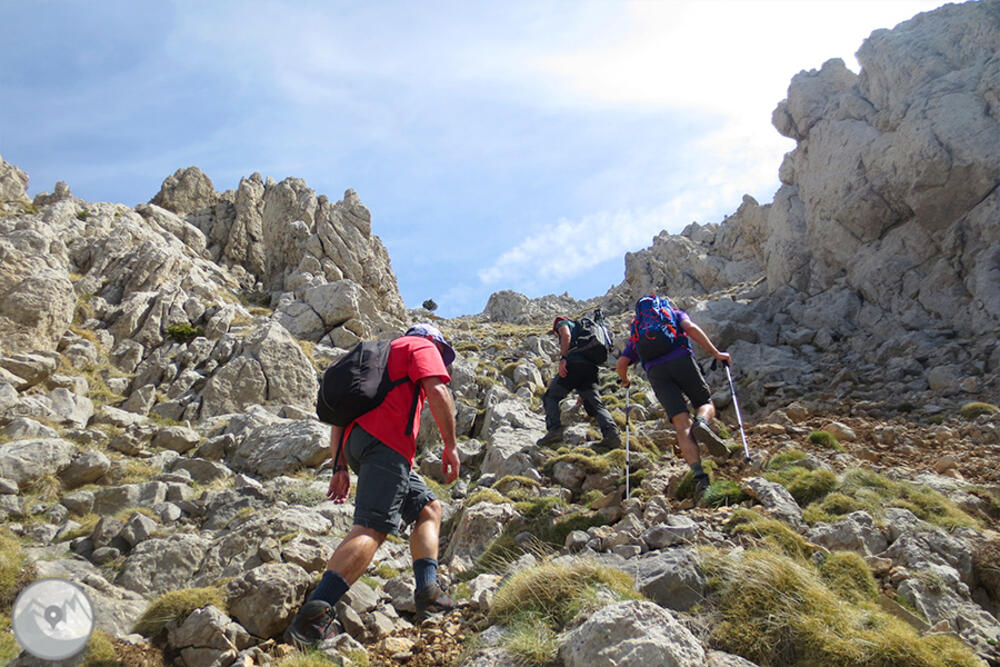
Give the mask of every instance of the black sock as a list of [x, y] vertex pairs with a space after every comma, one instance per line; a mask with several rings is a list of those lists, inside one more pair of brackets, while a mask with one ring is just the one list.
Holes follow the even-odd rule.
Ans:
[[337, 572], [326, 569], [319, 584], [311, 596], [309, 601], [316, 600], [322, 600], [328, 602], [331, 606], [336, 604], [344, 594], [350, 587], [346, 580]]
[[690, 465], [694, 477], [700, 477], [705, 475], [705, 473], [702, 466], [702, 462], [700, 460]]
[[413, 569], [415, 581], [415, 591], [418, 592], [425, 590], [437, 581], [437, 574], [438, 561], [431, 558], [423, 558], [413, 562]]

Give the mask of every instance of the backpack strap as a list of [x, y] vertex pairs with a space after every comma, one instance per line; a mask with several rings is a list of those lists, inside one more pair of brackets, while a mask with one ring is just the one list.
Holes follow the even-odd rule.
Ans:
[[[422, 387], [418, 383], [414, 383], [414, 392], [411, 404], [408, 421], [403, 434], [409, 436], [412, 432], [413, 427], [416, 415], [416, 411]], [[403, 378], [408, 381], [409, 378]]]

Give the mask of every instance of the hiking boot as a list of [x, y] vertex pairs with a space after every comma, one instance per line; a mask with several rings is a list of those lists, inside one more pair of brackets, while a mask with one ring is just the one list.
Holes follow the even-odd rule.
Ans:
[[604, 451], [608, 451], [619, 448], [622, 442], [620, 435], [617, 431], [611, 431], [604, 435], [603, 439], [594, 446], [595, 449]]
[[563, 427], [559, 426], [548, 430], [546, 434], [536, 442], [536, 446], [545, 446], [558, 443], [563, 440]]
[[709, 488], [711, 482], [708, 474], [703, 473], [699, 475], [694, 476], [694, 487], [693, 498], [696, 505], [699, 504], [705, 491]]
[[728, 457], [729, 453], [724, 441], [712, 431], [707, 422], [703, 417], [695, 417], [691, 434], [697, 442], [705, 445], [708, 451], [712, 456], [721, 457]]
[[435, 583], [419, 592], [415, 592], [414, 598], [416, 610], [416, 620], [420, 622], [434, 615], [450, 611], [458, 607], [459, 603], [442, 590], [440, 586], [435, 581]]
[[336, 622], [336, 615], [333, 607], [324, 600], [310, 600], [303, 605], [294, 616], [291, 623], [284, 633], [283, 637], [285, 642], [305, 651], [314, 647], [322, 642], [339, 634], [340, 630]]

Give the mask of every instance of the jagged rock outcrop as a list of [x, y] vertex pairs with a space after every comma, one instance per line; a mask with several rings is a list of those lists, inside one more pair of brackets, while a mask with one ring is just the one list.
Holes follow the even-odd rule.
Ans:
[[574, 299], [567, 293], [558, 296], [552, 295], [531, 299], [522, 294], [509, 290], [503, 290], [492, 293], [482, 314], [490, 321], [518, 324], [536, 324], [552, 320], [555, 316], [562, 315], [574, 316], [582, 313], [592, 305], [592, 301], [581, 301]]
[[309, 189], [302, 179], [290, 178], [278, 182], [255, 173], [241, 180], [236, 192], [213, 193], [211, 181], [195, 167], [179, 171], [165, 181], [151, 203], [182, 215], [205, 234], [209, 256], [225, 265], [238, 267], [241, 283], [252, 289], [257, 284], [268, 301], [293, 320], [313, 306], [306, 294], [329, 283], [348, 279], [359, 287], [358, 303], [348, 316], [323, 318], [329, 313], [317, 312], [321, 325], [316, 331], [304, 330], [313, 341], [353, 320], [347, 329], [360, 330], [363, 336], [399, 328], [407, 318], [387, 252], [378, 237], [372, 234], [371, 215], [353, 190], [346, 191], [343, 200], [335, 203]]
[[15, 166], [7, 163], [0, 157], [0, 203], [5, 204], [27, 201], [26, 189], [29, 181], [27, 174], [23, 171]]
[[[650, 248], [626, 256], [626, 281], [609, 293], [604, 302], [621, 307], [654, 289], [679, 298], [729, 294], [745, 309], [741, 333], [730, 322], [708, 319], [708, 333], [770, 346], [791, 345], [801, 354], [831, 352], [849, 368], [917, 360], [917, 366], [903, 373], [891, 371], [893, 389], [905, 394], [927, 389], [938, 367], [950, 367], [948, 392], [974, 394], [987, 388], [975, 379], [988, 371], [988, 395], [996, 395], [1000, 353], [995, 342], [1000, 328], [1000, 235], [995, 221], [1000, 215], [1000, 118], [996, 103], [1000, 82], [1000, 3], [991, 1], [950, 5], [872, 34], [859, 49], [860, 74], [855, 75], [839, 59], [794, 76], [785, 99], [774, 111], [773, 122], [778, 131], [798, 142], [778, 170], [782, 184], [771, 203], [762, 206], [747, 196], [737, 212], [719, 224], [691, 225], [678, 235], [660, 234]], [[919, 339], [929, 337], [935, 342], [925, 351]]]

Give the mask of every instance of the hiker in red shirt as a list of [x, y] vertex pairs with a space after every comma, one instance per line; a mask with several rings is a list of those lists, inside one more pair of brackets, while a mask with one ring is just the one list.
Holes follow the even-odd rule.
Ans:
[[[397, 533], [400, 526], [414, 523], [409, 540], [415, 580], [415, 601], [418, 619], [457, 607], [457, 603], [441, 589], [437, 581], [438, 546], [442, 506], [413, 468], [421, 407], [426, 398], [443, 440], [442, 469], [449, 484], [458, 478], [460, 466], [456, 448], [454, 406], [446, 384], [451, 380], [447, 368], [455, 358], [455, 352], [438, 329], [428, 324], [417, 324], [391, 343], [388, 361], [389, 378], [410, 378], [389, 392], [381, 404], [344, 427], [331, 427], [331, 455], [334, 459], [334, 472], [327, 497], [339, 503], [347, 499], [350, 487], [349, 466], [358, 476], [353, 527], [331, 556], [321, 581], [309, 601], [300, 608], [284, 636], [290, 643], [311, 648], [336, 633], [334, 606], [366, 569], [388, 533]], [[415, 412], [411, 429], [406, 430], [412, 408]]]

